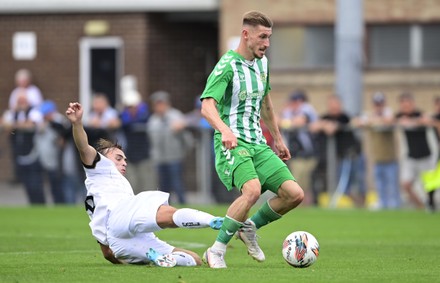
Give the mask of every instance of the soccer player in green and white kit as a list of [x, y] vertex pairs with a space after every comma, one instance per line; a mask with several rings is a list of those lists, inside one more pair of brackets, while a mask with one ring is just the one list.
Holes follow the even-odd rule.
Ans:
[[[246, 244], [249, 254], [259, 262], [265, 261], [265, 257], [256, 240], [256, 230], [265, 225], [276, 220], [300, 204], [304, 197], [304, 193], [283, 161], [287, 160], [292, 156], [284, 143], [277, 125], [270, 94], [268, 62], [265, 53], [269, 45], [272, 32], [272, 22], [266, 15], [252, 10], [244, 15], [240, 42], [237, 50], [231, 50], [224, 54], [208, 78], [206, 87], [202, 95], [202, 114], [216, 131], [214, 135], [216, 158], [216, 170], [220, 178], [229, 191], [235, 186], [241, 191], [241, 195], [229, 206], [224, 222], [215, 242], [204, 254], [204, 259], [211, 268], [227, 268], [224, 258], [227, 244], [235, 234]], [[265, 203], [255, 214], [248, 218], [249, 210], [257, 201], [262, 192], [268, 189], [277, 195]], [[267, 145], [260, 124], [260, 117], [264, 120], [274, 140], [277, 154]]]

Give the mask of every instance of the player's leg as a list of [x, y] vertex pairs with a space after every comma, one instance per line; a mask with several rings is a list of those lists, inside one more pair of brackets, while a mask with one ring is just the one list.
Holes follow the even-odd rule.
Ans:
[[234, 184], [237, 188], [241, 188], [241, 194], [229, 207], [222, 226], [212, 247], [211, 247], [205, 252], [204, 257], [210, 267], [215, 268], [226, 268], [226, 264], [224, 260], [227, 245], [232, 238], [242, 226], [248, 215], [250, 209], [257, 201], [261, 193], [261, 185], [258, 179], [258, 175], [255, 171], [254, 166], [250, 158], [243, 162], [233, 171], [234, 179]]
[[296, 181], [292, 174], [284, 162], [267, 147], [262, 149], [256, 162], [258, 175], [261, 180], [264, 180], [263, 185], [263, 190], [269, 190], [276, 194], [276, 196], [264, 204], [262, 206], [250, 219], [255, 223], [257, 229], [265, 225], [278, 219], [283, 215], [300, 204], [304, 197], [304, 193], [302, 189]]
[[172, 253], [172, 255], [176, 258], [177, 264], [177, 266], [193, 266], [197, 265], [198, 266], [202, 265], [202, 260], [199, 255], [192, 251], [184, 249], [179, 248], [175, 248]]
[[162, 267], [185, 266], [197, 266], [202, 264], [202, 260], [195, 252], [188, 250], [180, 248], [174, 247], [163, 241], [155, 237], [154, 241], [149, 241], [149, 249], [146, 255], [148, 259], [156, 265]]
[[262, 149], [256, 162], [258, 175], [260, 180], [264, 180], [263, 191], [270, 190], [276, 194], [277, 196], [262, 205], [257, 212], [244, 222], [244, 224], [237, 234], [237, 237], [245, 243], [248, 249], [248, 253], [256, 260], [261, 262], [265, 260], [264, 254], [258, 244], [257, 239], [256, 230], [264, 226], [281, 218], [281, 216], [300, 204], [304, 197], [304, 193], [293, 177], [286, 165], [270, 150]]
[[223, 222], [223, 218], [214, 216], [210, 214], [199, 210], [188, 208], [184, 208], [178, 209], [174, 207], [167, 205], [161, 205], [157, 211], [156, 217], [156, 221], [159, 227], [164, 228], [203, 228], [210, 227], [216, 230], [220, 229]]

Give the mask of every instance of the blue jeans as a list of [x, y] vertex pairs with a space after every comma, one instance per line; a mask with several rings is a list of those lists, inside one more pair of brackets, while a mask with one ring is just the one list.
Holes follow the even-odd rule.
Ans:
[[174, 162], [158, 164], [157, 166], [159, 183], [159, 190], [166, 192], [174, 192], [177, 194], [178, 200], [180, 204], [184, 204], [186, 202], [185, 195], [185, 188], [183, 178], [183, 163], [179, 161]]
[[63, 177], [62, 184], [62, 188], [65, 199], [65, 203], [70, 204], [77, 204], [79, 199], [81, 202], [85, 200], [86, 194], [86, 189], [84, 183], [85, 182], [80, 181], [82, 177], [75, 175], [64, 175]]
[[365, 175], [366, 169], [364, 156], [362, 154], [353, 157], [341, 159], [339, 162], [338, 171], [338, 178], [340, 181], [343, 177], [348, 179], [345, 185], [344, 190], [344, 194], [349, 195], [353, 186], [356, 186], [360, 195], [365, 197], [366, 193], [366, 186]]
[[400, 191], [400, 187], [398, 177], [398, 166], [397, 162], [387, 162], [385, 163], [376, 163], [374, 166], [374, 177], [379, 198], [381, 208], [398, 208], [401, 204]]

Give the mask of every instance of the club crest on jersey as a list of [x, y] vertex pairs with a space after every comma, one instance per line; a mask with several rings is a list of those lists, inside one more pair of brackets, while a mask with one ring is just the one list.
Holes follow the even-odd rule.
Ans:
[[247, 92], [246, 90], [242, 90], [242, 92], [241, 90], [238, 96], [240, 101], [242, 101], [246, 100], [247, 96]]
[[260, 80], [263, 82], [267, 81], [267, 73], [260, 73]]

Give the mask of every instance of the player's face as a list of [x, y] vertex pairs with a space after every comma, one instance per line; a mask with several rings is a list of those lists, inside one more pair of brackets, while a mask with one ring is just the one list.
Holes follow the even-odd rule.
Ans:
[[249, 26], [247, 30], [247, 42], [248, 50], [250, 51], [254, 58], [258, 58], [260, 59], [264, 56], [267, 49], [270, 45], [270, 38], [272, 34], [272, 28], [269, 28], [260, 25], [256, 27]]
[[112, 148], [114, 149], [109, 150], [105, 157], [109, 158], [112, 162], [113, 161], [116, 166], [117, 170], [123, 175], [125, 175], [126, 174], [127, 160], [125, 155], [123, 151], [117, 148]]

